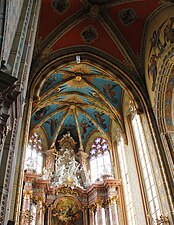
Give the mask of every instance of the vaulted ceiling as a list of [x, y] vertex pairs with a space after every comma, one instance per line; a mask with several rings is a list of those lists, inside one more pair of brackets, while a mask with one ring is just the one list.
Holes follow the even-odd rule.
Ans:
[[[84, 49], [88, 49], [89, 52], [99, 52], [101, 57], [106, 55], [115, 62], [120, 71], [124, 71], [136, 85], [143, 86], [144, 76], [143, 62], [144, 33], [149, 22], [152, 16], [166, 6], [162, 1], [152, 0], [138, 0], [134, 1], [120, 0], [42, 0], [41, 9], [33, 61], [33, 68], [38, 68], [41, 62], [42, 68], [55, 59], [58, 52], [63, 52], [68, 54], [68, 50], [72, 48], [77, 49], [73, 62], [63, 63], [55, 68], [51, 67], [46, 72], [40, 72], [39, 88], [35, 92], [35, 99], [37, 96], [37, 104], [33, 103], [31, 123], [31, 132], [41, 129], [44, 132], [50, 146], [62, 137], [62, 135], [69, 131], [80, 147], [84, 146], [91, 133], [97, 131], [109, 139], [112, 121], [124, 132], [123, 114], [122, 113], [123, 108], [122, 101], [125, 90], [125, 86], [117, 80], [117, 75], [112, 72], [96, 66], [97, 62], [88, 61], [82, 56], [78, 62], [77, 55], [81, 56]], [[107, 65], [107, 59], [105, 56], [105, 62]]]

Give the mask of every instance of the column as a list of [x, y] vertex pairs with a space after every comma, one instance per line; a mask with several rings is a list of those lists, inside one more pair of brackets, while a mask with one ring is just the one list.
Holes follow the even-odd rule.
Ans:
[[105, 213], [105, 217], [106, 225], [112, 225], [112, 217], [109, 211], [109, 203], [107, 200], [105, 203], [105, 209], [104, 207]]
[[[10, 115], [7, 113], [9, 113], [9, 109], [17, 97], [19, 93], [17, 90], [16, 85], [17, 79], [8, 74], [4, 72], [0, 71], [0, 81], [1, 85], [0, 90], [0, 158], [1, 160], [2, 153], [2, 149], [3, 145], [2, 145], [6, 135], [5, 136], [6, 131], [7, 119], [8, 119]], [[1, 161], [0, 159], [0, 163], [1, 165]]]
[[82, 207], [83, 217], [83, 219], [84, 225], [88, 225], [89, 224], [88, 217], [88, 208], [86, 207]]
[[47, 221], [47, 225], [51, 225], [51, 209], [52, 208], [48, 207], [48, 214]]
[[44, 213], [43, 200], [40, 196], [39, 199], [37, 201], [37, 206], [36, 221], [36, 225], [43, 225], [44, 223]]
[[117, 197], [115, 195], [113, 198], [112, 196], [109, 200], [109, 211], [112, 222], [112, 225], [119, 225], [118, 217], [117, 206], [116, 201]]
[[90, 224], [91, 225], [95, 225], [95, 223], [94, 212], [95, 208], [93, 204], [92, 206], [90, 206], [89, 210]]
[[103, 216], [103, 212], [104, 214], [102, 206], [103, 202], [104, 201], [99, 200], [96, 202], [97, 208], [97, 224], [100, 225], [104, 225]]
[[31, 204], [32, 194], [32, 190], [24, 190], [23, 193], [23, 202], [21, 216], [21, 223], [19, 224], [24, 225], [28, 225], [30, 224], [31, 216], [30, 208]]

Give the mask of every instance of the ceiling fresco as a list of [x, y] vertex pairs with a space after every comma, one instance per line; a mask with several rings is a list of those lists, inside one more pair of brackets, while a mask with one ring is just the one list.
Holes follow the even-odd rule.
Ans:
[[97, 130], [105, 136], [109, 136], [111, 119], [115, 120], [122, 130], [124, 129], [122, 115], [122, 100], [123, 90], [116, 80], [114, 81], [113, 75], [107, 73], [87, 63], [72, 63], [67, 66], [61, 67], [54, 71], [45, 78], [40, 86], [39, 94], [37, 104], [33, 104], [31, 123], [31, 127], [32, 131], [39, 129], [43, 129], [49, 141], [50, 141], [50, 145], [55, 144], [57, 139], [60, 140], [65, 133], [70, 132], [76, 142], [80, 143], [81, 147], [84, 145], [91, 133]]
[[[92, 133], [98, 132], [108, 139], [112, 136], [114, 132], [119, 130], [124, 134], [123, 112], [123, 100], [125, 92], [132, 99], [136, 91], [131, 88], [133, 83], [138, 87], [143, 87], [142, 93], [147, 93], [143, 83], [145, 76], [144, 65], [141, 63], [145, 54], [145, 40], [144, 33], [152, 17], [169, 5], [171, 1], [156, 0], [65, 0], [42, 0], [40, 15], [32, 65], [32, 78], [37, 77], [37, 87], [34, 92], [31, 123], [30, 128], [31, 133], [37, 131], [45, 135], [49, 147], [56, 144], [68, 131], [78, 144], [78, 147], [84, 147]], [[71, 59], [69, 62], [63, 60], [67, 57], [75, 57], [79, 54], [81, 58], [81, 63]], [[107, 60], [113, 64], [116, 68], [109, 72], [110, 65], [107, 66]], [[92, 62], [92, 54], [96, 60], [99, 58], [103, 59], [102, 63]], [[59, 58], [62, 63], [58, 64]], [[135, 101], [139, 100], [136, 95]]]

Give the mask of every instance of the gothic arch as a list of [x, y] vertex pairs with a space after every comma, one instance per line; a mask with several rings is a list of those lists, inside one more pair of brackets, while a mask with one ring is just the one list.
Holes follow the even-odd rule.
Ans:
[[[129, 94], [135, 101], [136, 109], [143, 110], [145, 104], [149, 105], [149, 99], [147, 95], [146, 89], [139, 89], [139, 82], [142, 82], [138, 79], [140, 75], [137, 75], [135, 71], [131, 74], [129, 69], [122, 63], [108, 54], [101, 51], [92, 47], [81, 46], [79, 47], [74, 47], [63, 49], [53, 53], [50, 53], [48, 57], [44, 58], [39, 64], [33, 64], [30, 76], [30, 89], [33, 94], [34, 89], [38, 90], [38, 85], [40, 85], [39, 80], [42, 80], [45, 76], [53, 71], [60, 66], [68, 64], [75, 61], [76, 55], [80, 55], [83, 63], [83, 60], [88, 62], [99, 67], [107, 72], [111, 72], [114, 78], [120, 82], [122, 86]], [[37, 84], [35, 87], [35, 82]]]
[[[81, 46], [79, 47], [75, 47], [69, 48], [55, 52], [51, 54], [40, 62], [38, 65], [33, 64], [30, 76], [31, 77], [30, 82], [29, 88], [30, 92], [30, 100], [34, 99], [37, 104], [38, 98], [38, 91], [42, 82], [43, 82], [44, 78], [48, 76], [54, 70], [62, 65], [67, 65], [72, 62], [75, 62], [76, 55], [80, 55], [82, 61], [90, 63], [92, 65], [96, 66], [107, 73], [111, 73], [114, 80], [119, 82], [123, 88], [129, 95], [132, 100], [133, 100], [138, 112], [148, 112], [148, 114], [152, 114], [149, 112], [150, 104], [150, 100], [147, 93], [146, 89], [139, 88], [139, 76], [135, 76], [136, 72], [133, 72], [131, 75], [128, 71], [125, 65], [124, 65], [106, 53], [100, 51], [91, 47], [87, 47]], [[126, 133], [124, 129], [123, 135], [126, 144]], [[31, 110], [31, 102], [29, 102], [29, 107]], [[28, 120], [31, 118], [29, 114]]]
[[173, 115], [174, 109], [173, 101], [174, 95], [173, 96], [174, 88], [173, 80], [174, 74], [174, 66], [173, 62], [174, 56], [174, 49], [167, 53], [165, 59], [164, 58], [164, 63], [159, 74], [159, 76], [157, 82], [157, 88], [156, 93], [155, 106], [154, 110], [157, 121], [159, 128], [162, 140], [165, 147], [166, 154], [170, 166], [170, 162], [172, 162], [174, 158], [174, 154], [172, 149], [174, 144], [174, 119]]

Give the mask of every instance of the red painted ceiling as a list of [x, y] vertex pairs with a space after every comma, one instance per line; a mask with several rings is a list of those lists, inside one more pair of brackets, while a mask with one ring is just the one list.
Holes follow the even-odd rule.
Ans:
[[98, 36], [97, 40], [87, 45], [97, 48], [103, 51], [107, 52], [112, 55], [113, 55], [123, 61], [124, 57], [117, 46], [115, 44], [112, 39], [108, 34], [106, 30], [104, 29], [100, 23], [96, 23], [95, 21], [90, 18], [88, 20], [88, 18], [86, 19], [71, 29], [66, 33], [52, 46], [52, 50], [54, 51], [61, 48], [66, 48], [66, 47], [82, 45], [86, 45], [88, 44], [85, 44], [80, 34], [84, 27], [91, 25], [96, 28], [97, 33], [98, 31]]
[[51, 5], [51, 0], [44, 0], [42, 1], [40, 17], [39, 30], [39, 37], [41, 37], [43, 39], [51, 32], [60, 24], [67, 18], [78, 11], [82, 6], [83, 8], [83, 3], [79, 0], [72, 0], [73, 4], [70, 5], [70, 7], [65, 13], [61, 14], [61, 15], [56, 12]]
[[[135, 53], [139, 55], [141, 49], [141, 45], [145, 23], [148, 17], [159, 5], [159, 1], [149, 0], [147, 1], [137, 1], [129, 3], [126, 3], [118, 5], [111, 7], [108, 8], [107, 11], [109, 15], [120, 31]], [[137, 15], [137, 19], [134, 23], [129, 25], [130, 26], [124, 26], [121, 22], [119, 18], [119, 12], [127, 8], [132, 8], [136, 14]]]
[[[105, 52], [123, 62], [129, 56], [125, 55], [125, 52], [130, 52], [136, 57], [141, 55], [141, 49], [143, 38], [143, 33], [148, 17], [158, 9], [162, 3], [156, 0], [142, 0], [130, 1], [124, 0], [120, 1], [116, 0], [100, 0], [65, 0], [63, 1], [57, 0], [57, 2], [70, 2], [69, 7], [62, 13], [58, 13], [51, 3], [56, 0], [42, 0], [41, 10], [38, 31], [38, 37], [40, 48], [40, 55], [46, 49], [51, 49], [51, 51], [56, 51], [60, 49], [72, 46], [91, 46]], [[85, 43], [82, 38], [81, 33], [88, 25], [92, 25], [97, 32], [98, 36], [95, 40], [90, 43]], [[135, 13], [136, 19], [131, 23], [125, 25], [120, 19], [120, 12], [130, 9]], [[90, 10], [93, 6], [98, 7], [99, 11], [96, 17], [91, 16]], [[76, 16], [82, 10], [84, 10], [84, 18]], [[72, 19], [72, 27], [70, 22]], [[46, 43], [43, 46], [42, 43]]]

